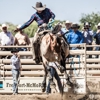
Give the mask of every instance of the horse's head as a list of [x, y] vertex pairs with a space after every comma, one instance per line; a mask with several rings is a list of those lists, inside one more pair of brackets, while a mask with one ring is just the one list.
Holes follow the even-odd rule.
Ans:
[[59, 23], [53, 28], [52, 33], [52, 34], [56, 34], [61, 31], [62, 26], [61, 23]]
[[49, 34], [44, 35], [42, 39], [42, 43], [46, 46], [43, 47], [48, 48], [49, 51], [54, 52], [60, 52], [60, 46], [62, 45], [60, 45], [58, 37], [50, 32], [49, 33]]
[[[38, 34], [43, 36], [42, 39], [43, 43], [47, 46], [44, 46], [49, 48], [49, 50], [57, 52], [61, 51], [60, 50], [60, 48], [61, 44], [59, 39], [56, 34], [57, 33], [61, 30], [61, 26], [62, 27], [60, 23], [59, 23], [53, 28], [52, 32], [51, 30], [46, 30], [39, 32], [40, 33]], [[44, 34], [45, 35], [43, 35], [43, 34]]]

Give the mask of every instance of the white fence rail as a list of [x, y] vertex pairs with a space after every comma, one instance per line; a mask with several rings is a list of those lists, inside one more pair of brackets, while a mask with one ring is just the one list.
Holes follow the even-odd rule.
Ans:
[[[80, 70], [80, 74], [84, 75], [84, 77], [86, 80], [88, 84], [88, 86], [91, 92], [93, 92], [94, 89], [96, 92], [100, 92], [100, 88], [95, 87], [92, 86], [91, 84], [98, 84], [99, 84], [100, 78], [99, 79], [100, 73], [100, 66], [99, 62], [100, 64], [100, 59], [98, 58], [89, 58], [86, 56], [90, 55], [94, 55], [92, 56], [99, 55], [100, 55], [100, 51], [86, 51], [86, 47], [90, 47], [90, 45], [88, 46], [85, 45], [87, 44], [72, 44], [74, 45], [70, 45], [70, 47], [80, 46], [82, 48], [78, 50], [70, 50], [70, 54], [73, 55], [79, 55], [80, 57], [80, 65], [79, 62], [79, 58], [77, 58], [73, 57], [73, 61], [74, 63], [73, 68], [70, 68], [70, 63], [72, 62], [71, 58], [66, 64], [66, 67], [69, 71], [70, 73], [70, 69], [73, 73], [76, 71], [77, 74]], [[23, 84], [23, 79], [26, 83], [25, 84], [29, 83], [28, 82], [27, 79], [30, 79], [29, 82], [31, 84], [37, 84], [41, 84], [42, 78], [44, 74], [43, 67], [40, 63], [40, 65], [36, 65], [32, 58], [32, 51], [21, 51], [18, 53], [22, 56], [26, 56], [26, 58], [28, 59], [21, 59], [22, 69], [21, 76], [22, 74], [21, 80], [22, 78], [22, 83], [20, 84]], [[11, 64], [10, 66], [11, 61], [10, 59], [0, 59], [0, 63], [2, 64], [3, 62], [4, 66], [2, 65], [0, 68], [0, 77], [1, 75], [0, 82], [1, 82], [0, 85], [4, 84], [3, 85], [3, 88], [0, 88], [0, 93], [5, 93], [6, 91], [5, 87], [6, 88], [9, 90], [7, 90], [8, 92], [6, 93], [11, 93], [11, 86], [10, 89], [6, 87], [8, 83], [11, 84], [12, 80], [11, 66], [12, 68]], [[41, 93], [40, 86], [40, 85], [38, 86], [40, 87], [36, 89], [36, 87], [34, 90], [35, 85], [34, 86], [32, 85], [32, 89], [31, 90], [29, 85], [29, 89], [26, 85], [26, 90], [23, 89], [25, 88], [20, 86], [20, 93], [23, 93], [27, 91], [27, 93]], [[0, 51], [0, 56], [10, 56], [12, 55], [10, 51]], [[0, 46], [0, 48], [18, 48], [23, 47], [21, 46]], [[96, 47], [99, 45], [92, 45], [92, 47]], [[31, 48], [31, 46], [23, 46], [24, 47]], [[64, 74], [61, 74], [58, 70], [59, 75], [63, 76], [62, 75]], [[28, 57], [30, 56], [30, 58], [27, 58]], [[34, 82], [32, 81], [31, 80], [34, 80]], [[89, 83], [89, 82], [92, 83], [90, 84]], [[75, 77], [75, 74], [73, 74], [74, 75]], [[99, 85], [97, 86], [99, 87]], [[95, 80], [97, 81], [94, 81]]]

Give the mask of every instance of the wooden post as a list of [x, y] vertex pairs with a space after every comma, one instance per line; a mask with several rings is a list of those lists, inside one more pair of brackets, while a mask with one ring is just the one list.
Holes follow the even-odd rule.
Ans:
[[[87, 65], [86, 62], [88, 62], [86, 61], [86, 43], [84, 43], [84, 66], [86, 67], [84, 69], [85, 69], [85, 74], [84, 75], [85, 75], [85, 81], [86, 81], [85, 83], [86, 83], [86, 87], [87, 87], [87, 83], [86, 83], [87, 82]], [[86, 92], [88, 92], [85, 90]], [[86, 89], [86, 88], [85, 88]]]

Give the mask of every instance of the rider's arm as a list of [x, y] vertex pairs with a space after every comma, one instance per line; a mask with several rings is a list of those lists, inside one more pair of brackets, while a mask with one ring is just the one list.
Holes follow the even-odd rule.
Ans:
[[30, 19], [19, 28], [19, 30], [21, 30], [27, 27], [33, 22], [35, 18], [35, 14], [33, 14]]
[[49, 9], [48, 9], [51, 15], [51, 18], [54, 19], [55, 18], [55, 14]]

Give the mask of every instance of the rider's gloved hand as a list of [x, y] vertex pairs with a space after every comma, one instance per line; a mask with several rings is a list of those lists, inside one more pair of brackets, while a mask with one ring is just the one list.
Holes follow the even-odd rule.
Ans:
[[48, 28], [52, 30], [52, 25], [54, 21], [55, 20], [51, 18], [49, 19]]
[[49, 21], [49, 23], [53, 23], [54, 21], [54, 19], [50, 18]]
[[13, 31], [16, 32], [20, 31], [19, 30], [19, 28], [17, 28]]

